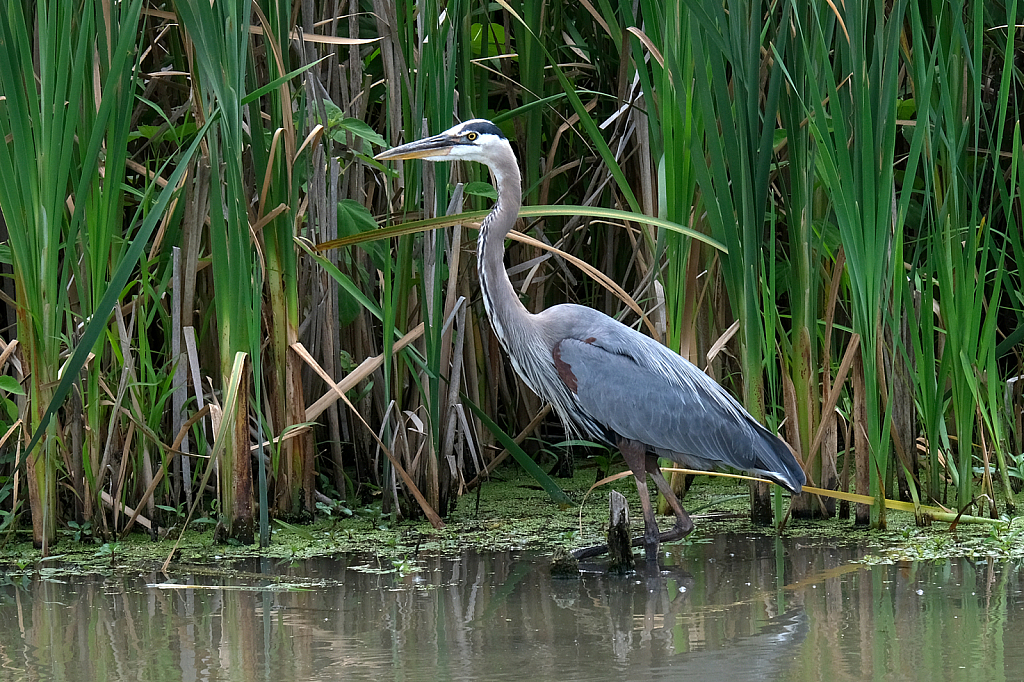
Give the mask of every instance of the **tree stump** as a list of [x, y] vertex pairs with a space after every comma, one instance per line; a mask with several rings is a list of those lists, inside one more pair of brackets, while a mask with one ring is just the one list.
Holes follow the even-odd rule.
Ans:
[[579, 571], [578, 560], [565, 549], [561, 547], [555, 548], [552, 563], [549, 569], [552, 576], [558, 578], [562, 578], [579, 577]]
[[608, 551], [610, 559], [609, 570], [622, 573], [634, 570], [634, 558], [632, 552], [628, 503], [623, 495], [616, 491], [611, 491], [609, 500], [610, 512], [610, 523], [607, 538]]

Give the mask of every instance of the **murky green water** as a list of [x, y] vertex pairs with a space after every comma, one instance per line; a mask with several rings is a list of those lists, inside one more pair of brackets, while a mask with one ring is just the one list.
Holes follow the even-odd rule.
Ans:
[[[38, 576], [24, 585], [0, 587], [0, 680], [271, 680], [281, 682], [296, 680], [675, 680], [1024, 680], [1024, 597], [1019, 566], [959, 560], [872, 567], [851, 564], [861, 552], [831, 547], [817, 540], [755, 538], [728, 534], [705, 544], [666, 548], [660, 570], [621, 577], [590, 571], [577, 580], [550, 577], [547, 557], [519, 552], [451, 558], [420, 557], [415, 574], [378, 573], [393, 566], [361, 556], [277, 566], [267, 562], [234, 567], [248, 572], [232, 578], [191, 574], [75, 578]], [[268, 574], [290, 576], [307, 590], [266, 589]]]

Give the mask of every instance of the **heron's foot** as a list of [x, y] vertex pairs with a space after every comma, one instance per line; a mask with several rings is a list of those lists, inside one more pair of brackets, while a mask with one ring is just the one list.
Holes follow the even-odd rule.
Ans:
[[654, 536], [653, 540], [646, 536], [633, 539], [633, 546], [644, 546], [647, 559], [648, 562], [655, 561], [658, 555], [659, 544], [669, 542], [680, 540], [690, 534], [694, 529], [694, 525], [687, 514], [684, 518], [677, 519], [676, 523], [671, 529], [661, 532]]
[[684, 512], [682, 517], [677, 517], [676, 522], [672, 529], [662, 534], [662, 541], [666, 541], [665, 536], [667, 535], [678, 534], [671, 539], [680, 539], [687, 536], [694, 530], [695, 526], [689, 515]]

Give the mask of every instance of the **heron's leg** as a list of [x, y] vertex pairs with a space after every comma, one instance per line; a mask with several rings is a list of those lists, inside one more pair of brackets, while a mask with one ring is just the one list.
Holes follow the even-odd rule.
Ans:
[[620, 438], [617, 444], [627, 464], [633, 473], [641, 504], [645, 523], [644, 542], [645, 554], [648, 561], [656, 561], [658, 555], [659, 531], [653, 507], [647, 487], [646, 446], [641, 443], [624, 438]]
[[662, 541], [676, 540], [686, 536], [693, 530], [694, 525], [688, 514], [682, 506], [668, 482], [663, 475], [659, 466], [657, 456], [648, 453], [646, 460], [646, 469], [653, 479], [658, 489], [664, 496], [673, 510], [676, 519], [676, 523], [672, 530], [662, 535]]

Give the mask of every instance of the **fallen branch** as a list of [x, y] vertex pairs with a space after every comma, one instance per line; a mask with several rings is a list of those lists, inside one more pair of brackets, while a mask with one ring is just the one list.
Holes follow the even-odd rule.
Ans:
[[[332, 393], [324, 396], [313, 406], [318, 405], [329, 397], [333, 398], [324, 405], [324, 409], [338, 399], [342, 400], [367, 429], [389, 459], [396, 472], [402, 479], [408, 490], [414, 497], [432, 526], [436, 529], [444, 528], [445, 524], [426, 499], [397, 459], [380, 439], [347, 397], [346, 392], [355, 386], [364, 376], [369, 374], [377, 368], [383, 360], [383, 355], [370, 359], [380, 361], [356, 380], [350, 381], [355, 374], [369, 362], [365, 361], [342, 381], [336, 383], [318, 364], [300, 342], [292, 343], [290, 347], [308, 365], [332, 387]], [[417, 328], [402, 338], [395, 346], [395, 350], [406, 343], [410, 336], [421, 334], [424, 327], [421, 323]], [[307, 421], [312, 421], [310, 414], [311, 408], [307, 408], [306, 417]]]
[[[328, 377], [324, 377], [330, 387], [329, 391], [306, 409], [305, 418], [307, 422], [315, 421], [328, 407], [338, 400], [348, 391], [354, 388], [383, 364], [384, 354], [366, 359], [343, 379], [336, 383]], [[417, 327], [407, 333], [394, 344], [392, 353], [400, 350], [423, 334], [425, 325], [421, 322]]]
[[134, 524], [136, 522], [152, 532], [152, 525], [151, 521], [136, 510], [122, 503], [115, 501], [109, 493], [105, 491], [101, 491], [101, 500], [108, 508], [113, 509], [117, 508], [127, 516], [131, 516]]

